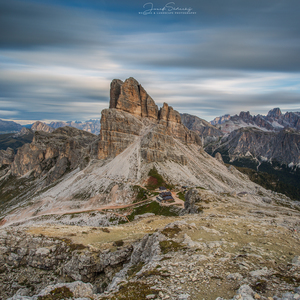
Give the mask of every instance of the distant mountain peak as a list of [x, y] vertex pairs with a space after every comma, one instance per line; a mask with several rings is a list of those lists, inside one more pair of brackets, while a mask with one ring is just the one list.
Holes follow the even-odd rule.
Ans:
[[34, 131], [42, 131], [47, 132], [49, 133], [54, 131], [54, 129], [46, 124], [47, 123], [44, 123], [40, 121], [36, 121], [31, 127], [31, 130]]
[[17, 123], [12, 121], [8, 121], [2, 120], [0, 118], [0, 132], [5, 133], [13, 132], [17, 132], [21, 130], [22, 128], [22, 126], [21, 125]]
[[217, 117], [209, 123], [212, 123], [210, 124], [215, 125], [224, 123], [229, 120], [231, 116], [229, 115], [231, 114], [225, 114], [225, 115], [218, 117]]
[[65, 122], [63, 121], [53, 122], [53, 121], [49, 124], [48, 125], [54, 129], [62, 127], [69, 126], [79, 129], [98, 135], [100, 131], [100, 120], [98, 119], [90, 119], [90, 120], [82, 122], [83, 121], [69, 121]]
[[281, 108], [273, 108], [273, 109], [269, 111], [267, 117], [279, 118], [282, 114], [281, 110], [279, 109]]

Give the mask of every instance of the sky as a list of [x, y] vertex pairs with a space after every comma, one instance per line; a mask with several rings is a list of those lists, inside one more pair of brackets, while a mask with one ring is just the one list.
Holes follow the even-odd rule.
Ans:
[[159, 106], [166, 102], [180, 112], [193, 114], [208, 121], [228, 113], [232, 115], [248, 110], [253, 114], [265, 114], [274, 107], [280, 107], [282, 111], [300, 111], [300, 0], [210, 0], [158, 1], [136, 0], [131, 1], [117, 0], [29, 0], [0, 0], [0, 119], [11, 120], [24, 124], [39, 120], [47, 122], [54, 120], [58, 121], [99, 119], [103, 108], [108, 108], [110, 82], [115, 78], [123, 80], [132, 76], [140, 83]]

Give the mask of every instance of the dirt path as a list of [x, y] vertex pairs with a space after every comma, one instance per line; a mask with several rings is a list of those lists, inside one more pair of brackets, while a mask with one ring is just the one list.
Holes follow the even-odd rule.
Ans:
[[[138, 202], [126, 205], [118, 205], [108, 206], [96, 209], [94, 210], [103, 211], [101, 210], [112, 209], [117, 209], [130, 207], [143, 203], [154, 199], [148, 198], [148, 199]], [[84, 212], [83, 210], [82, 212]]]

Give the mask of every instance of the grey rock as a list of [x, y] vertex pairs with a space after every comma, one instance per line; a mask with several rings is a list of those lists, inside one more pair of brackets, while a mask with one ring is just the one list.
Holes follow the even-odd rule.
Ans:
[[255, 293], [254, 292], [249, 285], [242, 285], [237, 292], [237, 295], [232, 299], [237, 300], [254, 300], [253, 296], [254, 296]]
[[4, 165], [10, 165], [13, 161], [15, 154], [13, 149], [8, 147], [6, 150], [0, 150], [0, 168]]
[[295, 256], [292, 260], [292, 264], [297, 265], [295, 266], [300, 266], [300, 256]]
[[178, 300], [188, 300], [190, 297], [191, 296], [187, 293], [183, 294], [178, 295]]
[[264, 202], [268, 204], [270, 204], [272, 201], [272, 199], [267, 197], [263, 197], [262, 200]]
[[252, 127], [245, 127], [247, 128], [242, 128], [232, 131], [229, 135], [224, 137], [218, 144], [214, 146], [214, 152], [218, 152], [218, 148], [223, 151], [227, 151], [232, 162], [233, 161], [241, 157], [247, 157], [255, 159], [271, 161], [275, 160], [283, 164], [288, 164], [292, 163], [294, 167], [299, 161], [300, 150], [297, 146], [300, 142], [300, 134], [290, 129], [285, 129], [279, 132], [263, 131], [260, 129]]
[[48, 286], [39, 293], [38, 296], [43, 296], [47, 295], [53, 290], [57, 288], [63, 287], [67, 287], [74, 295], [74, 298], [85, 297], [85, 298], [89, 297], [93, 297], [93, 288], [92, 284], [88, 283], [85, 283], [81, 281], [74, 281], [76, 282], [68, 283], [61, 283], [54, 285], [52, 285]]
[[223, 136], [223, 135], [222, 131], [218, 129], [214, 126], [208, 122], [203, 119], [199, 118], [199, 117], [188, 114], [180, 114], [182, 123], [184, 125], [190, 130], [196, 132], [203, 141], [204, 146], [212, 142], [219, 140], [219, 137]]
[[239, 273], [232, 273], [228, 275], [227, 278], [227, 279], [232, 280], [237, 280], [239, 281], [243, 279], [243, 276]]
[[7, 299], [10, 300], [36, 300], [41, 296], [45, 296], [50, 294], [50, 292], [57, 288], [66, 287], [73, 293], [74, 297], [71, 298], [74, 299], [79, 300], [88, 299], [86, 300], [93, 298], [93, 287], [90, 283], [86, 283], [79, 281], [74, 281], [76, 282], [68, 283], [61, 283], [54, 285], [50, 285], [45, 288], [37, 295], [35, 295], [31, 297], [24, 296], [19, 294], [18, 293], [11, 298]]
[[184, 207], [186, 213], [199, 213], [200, 211], [198, 204], [201, 202], [201, 196], [198, 190], [194, 189], [191, 189], [185, 194], [185, 198]]
[[224, 164], [224, 162], [222, 156], [218, 151], [215, 155], [215, 157], [220, 163]]
[[258, 277], [265, 276], [269, 274], [269, 271], [267, 267], [264, 267], [264, 268], [250, 272], [250, 276], [254, 277]]
[[57, 129], [51, 133], [36, 130], [32, 143], [23, 145], [18, 151], [11, 166], [12, 175], [18, 176], [22, 176], [29, 172], [35, 177], [47, 175], [46, 183], [48, 184], [55, 181], [63, 175], [68, 169], [72, 170], [77, 168], [82, 162], [87, 154], [88, 145], [95, 139], [94, 135], [84, 131], [69, 127], [63, 127]]

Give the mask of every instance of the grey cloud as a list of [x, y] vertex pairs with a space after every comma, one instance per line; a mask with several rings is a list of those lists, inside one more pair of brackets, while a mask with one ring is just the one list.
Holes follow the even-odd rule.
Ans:
[[68, 75], [53, 74], [38, 72], [34, 73], [26, 70], [18, 70], [14, 71], [10, 70], [0, 72], [0, 97], [14, 97], [16, 96], [25, 97], [29, 95], [34, 98], [46, 97], [50, 94], [56, 97], [69, 97], [70, 101], [73, 101], [74, 97], [78, 99], [88, 99], [96, 101], [101, 101], [100, 98], [105, 99], [108, 95], [109, 91], [105, 91], [97, 86], [97, 78], [95, 84], [90, 84], [90, 78], [84, 76], [77, 78], [76, 76]]
[[[279, 30], [276, 32], [270, 28], [259, 28], [254, 26], [249, 28], [245, 27], [236, 28], [232, 27], [223, 28], [221, 27], [197, 30], [188, 32], [181, 32], [165, 35], [157, 34], [157, 43], [149, 43], [145, 37], [140, 44], [140, 39], [135, 39], [128, 37], [122, 37], [127, 38], [132, 42], [121, 49], [125, 49], [125, 51], [119, 52], [115, 57], [129, 64], [139, 64], [145, 67], [154, 66], [163, 68], [216, 69], [242, 70], [283, 71], [300, 72], [300, 38], [283, 30]], [[122, 38], [117, 40], [122, 46]], [[189, 40], [186, 40], [186, 36], [189, 36]], [[131, 47], [134, 51], [129, 51]], [[177, 38], [176, 42], [172, 41]]]
[[[275, 107], [280, 107], [284, 111], [300, 111], [299, 101], [300, 97], [299, 93], [287, 92], [284, 93], [280, 91], [276, 92], [272, 92], [265, 94], [256, 94], [246, 95], [242, 94], [238, 95], [218, 95], [211, 91], [210, 96], [208, 92], [204, 100], [193, 100], [186, 102], [183, 106], [182, 104], [174, 105], [174, 108], [182, 112], [186, 112], [191, 114], [196, 115], [209, 121], [218, 116], [226, 114], [239, 114], [240, 111], [249, 111], [253, 114], [266, 114], [271, 109]], [[296, 105], [297, 105], [299, 109], [290, 109]]]
[[56, 6], [28, 1], [9, 0], [11, 1], [0, 1], [0, 8], [1, 13], [0, 22], [0, 48], [19, 48], [24, 49], [29, 48], [50, 46], [55, 47], [59, 46], [70, 47], [84, 43], [89, 45], [103, 43], [105, 38], [102, 29], [101, 19], [97, 17], [89, 11], [67, 8], [60, 6]]
[[[0, 72], [0, 97], [11, 103], [11, 107], [7, 104], [3, 110], [10, 111], [16, 106], [20, 119], [83, 119], [100, 115], [97, 110], [108, 106], [109, 80], [116, 78], [124, 79], [133, 76], [141, 83], [158, 104], [166, 101], [182, 112], [196, 113], [200, 117], [210, 119], [221, 114], [236, 112], [259, 107], [259, 112], [264, 113], [266, 107], [279, 106], [283, 108], [299, 103], [299, 91], [291, 92], [283, 92], [275, 86], [272, 93], [263, 91], [254, 94], [228, 94], [200, 85], [201, 80], [210, 79], [230, 79], [253, 77], [253, 70], [267, 72], [274, 71], [295, 73], [300, 71], [300, 23], [298, 15], [300, 2], [292, 0], [267, 0], [255, 1], [251, 0], [173, 1], [179, 6], [191, 6], [198, 13], [194, 16], [152, 17], [139, 16], [137, 12], [142, 6], [142, 2], [134, 0], [129, 3], [122, 1], [101, 2], [95, 1], [82, 1], [83, 8], [66, 6], [63, 0], [60, 5], [42, 2], [9, 0], [0, 2], [0, 36], [1, 64], [6, 66]], [[83, 5], [97, 5], [94, 11]], [[188, 84], [198, 82], [200, 86], [194, 86], [189, 88]], [[99, 82], [90, 82], [99, 75]], [[164, 4], [168, 2], [158, 1]]]

